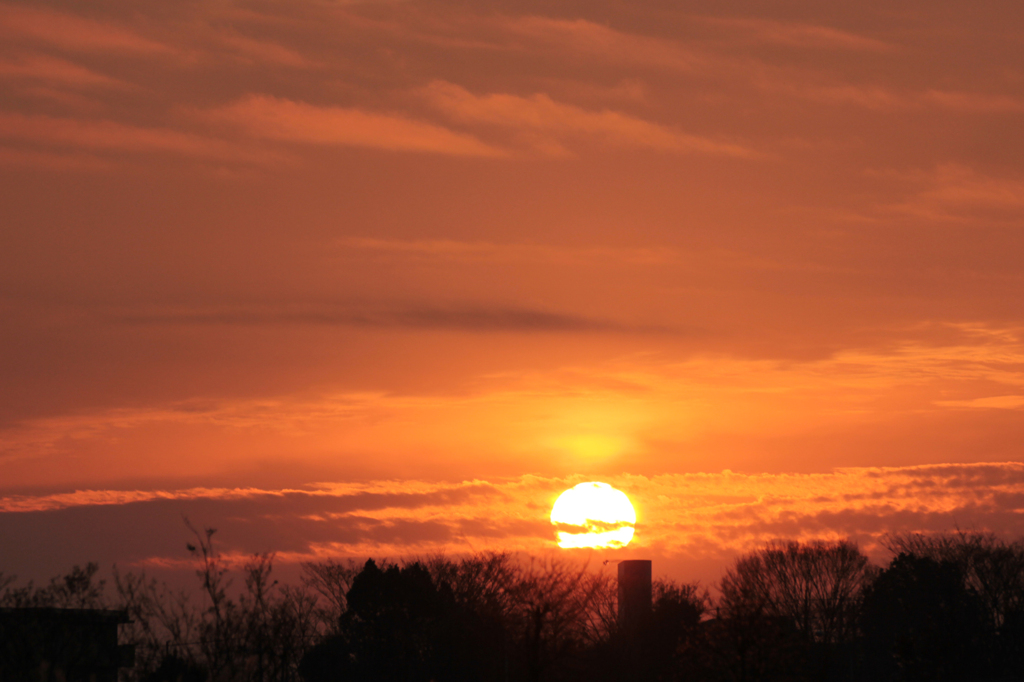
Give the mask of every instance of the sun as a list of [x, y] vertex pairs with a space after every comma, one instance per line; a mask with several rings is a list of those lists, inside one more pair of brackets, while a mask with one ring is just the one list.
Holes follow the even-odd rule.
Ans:
[[605, 483], [597, 482], [585, 482], [563, 492], [556, 501], [551, 512], [551, 522], [555, 525], [558, 545], [563, 548], [617, 548], [626, 546], [633, 537], [636, 520], [636, 513], [628, 497], [622, 492]]

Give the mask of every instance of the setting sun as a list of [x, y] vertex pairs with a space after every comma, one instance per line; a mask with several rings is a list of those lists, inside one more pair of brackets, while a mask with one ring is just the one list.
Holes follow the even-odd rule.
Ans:
[[605, 483], [597, 482], [585, 482], [563, 492], [552, 507], [551, 520], [555, 526], [559, 546], [563, 548], [615, 548], [627, 546], [634, 534], [636, 513], [628, 497], [622, 492]]

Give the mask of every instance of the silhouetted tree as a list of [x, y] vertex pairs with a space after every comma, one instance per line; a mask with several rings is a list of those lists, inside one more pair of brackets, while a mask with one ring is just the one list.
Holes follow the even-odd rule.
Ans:
[[453, 560], [440, 556], [431, 557], [424, 562], [437, 584], [452, 594], [456, 606], [450, 615], [445, 636], [449, 642], [443, 648], [449, 658], [443, 667], [447, 671], [441, 679], [487, 680], [510, 679], [516, 666], [514, 629], [512, 618], [519, 568], [509, 553], [484, 553]]
[[724, 655], [724, 667], [734, 669], [733, 679], [763, 678], [785, 672], [817, 679], [829, 679], [850, 668], [861, 594], [873, 573], [867, 559], [854, 544], [847, 541], [806, 543], [773, 541], [762, 549], [741, 557], [721, 580], [720, 621], [712, 626], [719, 655]]
[[862, 620], [862, 628], [865, 636], [866, 672], [872, 679], [905, 681], [982, 680], [989, 676], [983, 649], [984, 641], [990, 633], [986, 627], [982, 601], [972, 589], [965, 586], [962, 573], [954, 562], [937, 562], [932, 558], [903, 553], [896, 557], [865, 592]]
[[958, 532], [929, 535], [905, 534], [888, 536], [883, 543], [895, 554], [908, 554], [955, 566], [966, 588], [980, 600], [988, 640], [984, 649], [988, 667], [997, 675], [1012, 679], [1024, 679], [1024, 541], [1006, 542], [991, 534]]
[[144, 674], [142, 678], [143, 682], [206, 682], [207, 678], [206, 670], [192, 661], [172, 653], [168, 653], [161, 657], [156, 668], [150, 672]]
[[337, 633], [313, 649], [302, 663], [302, 674], [308, 680], [339, 680], [395, 682], [426, 682], [434, 678], [438, 662], [438, 635], [447, 612], [453, 608], [454, 600], [449, 592], [439, 591], [427, 570], [419, 562], [406, 567], [386, 566], [382, 571], [373, 560], [368, 560], [363, 569], [355, 578], [346, 596], [347, 609], [341, 617]]
[[90, 562], [83, 568], [76, 565], [65, 575], [52, 578], [48, 585], [37, 589], [31, 581], [21, 588], [9, 588], [14, 581], [14, 576], [9, 576], [6, 580], [0, 572], [0, 588], [5, 589], [0, 596], [0, 607], [13, 608], [41, 607], [70, 609], [103, 608], [105, 604], [105, 580], [94, 580], [99, 568], [97, 564]]
[[588, 572], [585, 566], [577, 566], [561, 560], [550, 559], [546, 561], [532, 560], [522, 568], [512, 587], [512, 616], [520, 659], [525, 666], [525, 678], [531, 682], [539, 682], [547, 673], [556, 676], [563, 674], [556, 669], [567, 666], [582, 653], [587, 643], [607, 636], [600, 630], [608, 625], [607, 619], [594, 617], [595, 611], [608, 601], [604, 597], [613, 591], [609, 576]]
[[806, 645], [789, 619], [771, 615], [763, 602], [758, 601], [755, 595], [741, 593], [732, 597], [726, 607], [719, 606], [716, 617], [705, 624], [706, 649], [703, 669], [707, 679], [738, 682], [800, 678], [806, 669]]
[[708, 591], [697, 584], [679, 584], [669, 581], [655, 582], [651, 618], [645, 636], [649, 649], [651, 680], [675, 680], [692, 679], [700, 668], [705, 645], [701, 623], [708, 611], [711, 601]]
[[361, 567], [352, 559], [343, 562], [333, 559], [327, 559], [322, 561], [302, 563], [302, 582], [304, 586], [322, 597], [318, 611], [318, 618], [332, 629], [336, 628], [340, 618], [347, 606], [346, 595]]
[[163, 669], [162, 676], [153, 680], [174, 680], [180, 673], [185, 681], [196, 678], [197, 670], [202, 670], [194, 644], [198, 639], [198, 624], [201, 616], [186, 592], [174, 591], [141, 573], [121, 573], [115, 565], [113, 572], [118, 604], [128, 613], [129, 622], [122, 627], [123, 642], [135, 646], [136, 671], [141, 679], [146, 679], [158, 669]]
[[203, 593], [206, 603], [198, 624], [199, 646], [202, 658], [213, 680], [235, 680], [241, 677], [243, 670], [238, 644], [241, 640], [241, 620], [236, 612], [235, 604], [229, 597], [227, 591], [231, 584], [227, 569], [214, 545], [213, 539], [216, 529], [205, 527], [202, 533], [196, 529], [185, 519], [186, 525], [196, 538], [196, 544], [188, 543], [186, 548], [198, 563], [196, 574], [201, 580]]
[[435, 680], [439, 681], [572, 679], [583, 664], [582, 656], [587, 647], [605, 639], [609, 610], [598, 607], [611, 591], [609, 579], [561, 561], [515, 563], [509, 554], [484, 554], [457, 560], [436, 557], [402, 567], [391, 565], [382, 568], [370, 560], [353, 580], [345, 599], [346, 610], [339, 620], [337, 632], [312, 649], [301, 664], [306, 680]]
[[229, 571], [214, 543], [215, 529], [199, 531], [188, 525], [197, 539], [186, 546], [197, 562], [204, 602], [198, 605], [187, 592], [173, 591], [142, 574], [114, 572], [119, 601], [132, 620], [122, 631], [124, 642], [135, 645], [136, 657], [135, 678], [143, 680], [209, 680], [213, 682], [285, 682], [299, 679], [298, 666], [301, 658], [326, 628], [319, 620], [315, 597], [304, 588], [279, 585], [272, 577], [274, 555], [270, 553], [255, 554], [242, 566], [244, 587], [231, 593]]

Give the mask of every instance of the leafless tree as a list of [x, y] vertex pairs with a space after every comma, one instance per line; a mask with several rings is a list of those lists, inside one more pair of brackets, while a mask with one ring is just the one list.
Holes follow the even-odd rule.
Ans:
[[510, 614], [514, 605], [515, 588], [520, 576], [520, 568], [512, 554], [503, 552], [493, 552], [473, 555], [454, 560], [439, 554], [420, 560], [430, 573], [436, 584], [445, 586], [450, 589], [456, 602], [478, 612], [505, 619]]
[[36, 588], [32, 581], [21, 587], [11, 588], [15, 580], [14, 576], [5, 576], [0, 572], [0, 589], [4, 590], [0, 597], [0, 606], [15, 608], [40, 607], [71, 609], [81, 609], [102, 608], [106, 607], [105, 588], [105, 581], [95, 579], [99, 569], [98, 565], [90, 562], [84, 568], [76, 565], [65, 575], [52, 578], [46, 586]]
[[154, 670], [164, 657], [173, 656], [195, 667], [200, 665], [197, 654], [198, 628], [201, 616], [187, 592], [173, 590], [142, 573], [121, 573], [115, 565], [114, 572], [118, 608], [126, 609], [130, 622], [122, 626], [121, 637], [122, 643], [135, 645], [136, 674]]
[[964, 579], [966, 587], [976, 593], [983, 603], [992, 628], [998, 630], [1012, 614], [1024, 614], [1024, 539], [1006, 543], [991, 533], [959, 532], [928, 535], [917, 533], [887, 535], [883, 540], [884, 546], [896, 555], [903, 553], [930, 558], [938, 562], [950, 562], [958, 567]]
[[545, 670], [578, 652], [586, 642], [595, 636], [594, 628], [601, 620], [593, 617], [593, 611], [608, 592], [609, 576], [590, 572], [585, 565], [578, 566], [561, 559], [532, 560], [522, 567], [511, 594], [513, 611], [528, 673], [528, 680], [539, 680]]
[[874, 573], [866, 557], [854, 543], [848, 541], [828, 542], [816, 541], [808, 543], [772, 541], [765, 548], [742, 557], [726, 573], [721, 582], [721, 610], [726, 615], [741, 609], [757, 609], [771, 617], [788, 620], [807, 641], [833, 644], [850, 640], [855, 633], [857, 611], [862, 590]]
[[322, 597], [321, 605], [318, 611], [318, 616], [326, 628], [332, 631], [337, 628], [338, 621], [346, 608], [346, 595], [351, 587], [352, 581], [362, 568], [352, 559], [341, 561], [331, 558], [320, 561], [302, 563], [302, 584], [308, 589]]

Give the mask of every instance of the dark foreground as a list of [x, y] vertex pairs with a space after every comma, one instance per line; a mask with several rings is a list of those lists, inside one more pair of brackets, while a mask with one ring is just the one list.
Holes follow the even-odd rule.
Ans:
[[[987, 535], [895, 536], [887, 542], [894, 556], [886, 568], [872, 566], [854, 544], [775, 542], [739, 559], [721, 579], [717, 600], [699, 586], [657, 581], [650, 616], [620, 628], [616, 618], [615, 578], [564, 562], [520, 561], [508, 554], [484, 554], [456, 559], [437, 557], [403, 565], [325, 561], [305, 564], [302, 584], [287, 587], [272, 580], [272, 555], [256, 555], [242, 568], [243, 581], [235, 585], [207, 530], [189, 547], [199, 567], [199, 597], [173, 591], [140, 574], [116, 574], [112, 588], [95, 579], [96, 565], [76, 569], [45, 586], [21, 585], [0, 573], [0, 681], [117, 679], [153, 682], [320, 681], [335, 680], [397, 682], [685, 680], [689, 681], [802, 680], [867, 681], [1024, 680], [1024, 542], [1008, 543]], [[90, 618], [103, 625], [82, 626]]]

